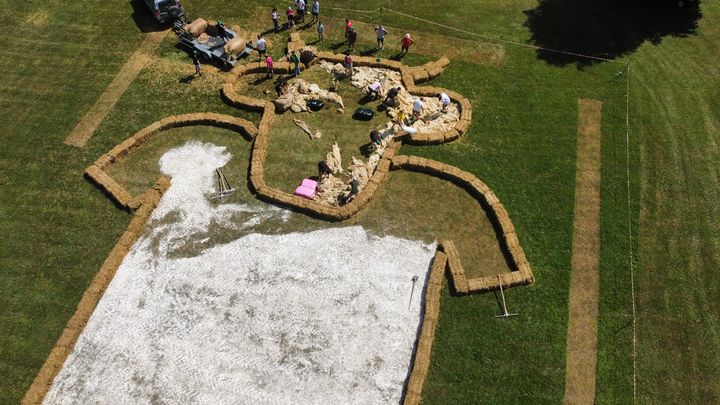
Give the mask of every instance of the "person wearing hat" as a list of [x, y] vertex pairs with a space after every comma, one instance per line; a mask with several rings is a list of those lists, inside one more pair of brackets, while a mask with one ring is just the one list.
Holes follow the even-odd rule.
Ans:
[[404, 55], [408, 53], [409, 48], [414, 42], [409, 33], [406, 33], [404, 37], [402, 38], [401, 43], [401, 54], [399, 55]]

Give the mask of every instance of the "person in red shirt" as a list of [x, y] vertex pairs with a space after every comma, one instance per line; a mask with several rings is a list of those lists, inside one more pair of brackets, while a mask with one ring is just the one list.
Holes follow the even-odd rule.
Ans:
[[352, 27], [352, 21], [346, 18], [345, 21], [345, 28], [344, 32], [346, 40], [348, 38], [348, 34]]
[[286, 12], [288, 23], [287, 27], [288, 29], [294, 27], [295, 25], [294, 19], [295, 15], [295, 13], [290, 6], [287, 10]]
[[402, 56], [408, 53], [409, 48], [414, 42], [409, 33], [406, 33], [404, 37], [402, 38], [401, 43], [401, 51], [400, 55]]

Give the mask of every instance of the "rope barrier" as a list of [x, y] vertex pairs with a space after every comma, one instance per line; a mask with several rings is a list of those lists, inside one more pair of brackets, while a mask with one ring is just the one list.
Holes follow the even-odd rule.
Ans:
[[561, 54], [578, 57], [614, 63], [624, 63], [616, 60], [597, 56], [587, 55], [575, 52], [554, 49], [515, 41], [508, 40], [498, 37], [492, 37], [463, 29], [450, 26], [389, 8], [385, 7], [380, 7], [375, 9], [367, 10], [339, 7], [325, 7], [330, 10], [367, 14], [371, 14], [382, 11], [386, 11], [418, 21], [468, 35], [480, 38], [492, 42], [499, 42], [527, 48], [537, 50]]
[[627, 75], [626, 96], [626, 167], [627, 189], [628, 224], [629, 246], [629, 260], [631, 288], [632, 312], [632, 364], [633, 374], [632, 378], [633, 394], [633, 405], [636, 401], [637, 379], [636, 363], [637, 351], [636, 307], [636, 300], [634, 276], [634, 262], [633, 239], [631, 213], [631, 185], [630, 164], [629, 113], [630, 72], [630, 62], [628, 62], [626, 71]]
[[[630, 79], [630, 62], [626, 66], [627, 81], [626, 88], [626, 169], [627, 191], [628, 222], [630, 279], [631, 283], [632, 317], [632, 365], [633, 373], [632, 377], [633, 397], [633, 403], [636, 403], [637, 379], [637, 371], [636, 360], [637, 356], [636, 299], [634, 275], [634, 257], [633, 242], [631, 196], [630, 142], [629, 105]], [[531, 49], [607, 62], [624, 64], [624, 62], [612, 59], [555, 49], [519, 42], [508, 40], [498, 37], [493, 37], [454, 27], [385, 7], [378, 8], [371, 10], [364, 10], [336, 7], [326, 7], [332, 10], [343, 11], [366, 14], [370, 14], [382, 11], [386, 11], [418, 21], [475, 37], [491, 42], [499, 42]]]

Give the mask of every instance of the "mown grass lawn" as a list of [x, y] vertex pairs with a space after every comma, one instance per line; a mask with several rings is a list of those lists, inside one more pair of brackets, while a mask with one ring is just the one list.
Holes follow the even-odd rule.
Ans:
[[[549, 65], [526, 48], [504, 45], [503, 62], [491, 64], [454, 59], [446, 73], [432, 83], [463, 93], [474, 104], [473, 125], [466, 137], [453, 144], [419, 148], [404, 147], [402, 152], [426, 156], [471, 171], [493, 188], [510, 213], [538, 282], [534, 286], [512, 289], [506, 294], [511, 309], [521, 315], [506, 321], [491, 317], [499, 310], [495, 294], [456, 298], [444, 293], [429, 377], [423, 394], [425, 403], [478, 403], [561, 402], [564, 390], [568, 276], [570, 268], [578, 97], [603, 100], [603, 150], [601, 296], [598, 403], [620, 403], [632, 400], [629, 253], [625, 149], [625, 76], [615, 77], [622, 65], [603, 63], [583, 67]], [[0, 344], [0, 404], [20, 400], [74, 310], [79, 298], [130, 218], [83, 178], [82, 171], [98, 156], [149, 123], [168, 115], [199, 111], [226, 112], [256, 121], [259, 116], [230, 108], [221, 102], [213, 75], [184, 85], [178, 82], [193, 69], [169, 39], [164, 42], [155, 65], [141, 73], [83, 150], [61, 143], [143, 39], [126, 2], [82, 2], [57, 3], [0, 1], [13, 34], [9, 46], [0, 53], [0, 128], [4, 134], [0, 157]], [[720, 358], [717, 353], [720, 280], [718, 276], [718, 136], [720, 125], [720, 78], [715, 60], [720, 53], [719, 4], [704, 1], [697, 36], [664, 39], [658, 46], [646, 44], [631, 56], [631, 220], [635, 227], [635, 261], [638, 314], [638, 398], [642, 403], [719, 402]], [[330, 5], [372, 9], [383, 5], [444, 23], [523, 42], [531, 37], [523, 12], [538, 6], [535, 1], [430, 2], [369, 0], [361, 2], [323, 2], [324, 12], [340, 19], [349, 13], [328, 10]], [[262, 0], [257, 7], [208, 0], [183, 2], [193, 16], [206, 16], [244, 24], [257, 24], [275, 3]], [[375, 13], [351, 18], [452, 37], [455, 33], [390, 13]], [[405, 63], [419, 64], [432, 57], [418, 44]]]

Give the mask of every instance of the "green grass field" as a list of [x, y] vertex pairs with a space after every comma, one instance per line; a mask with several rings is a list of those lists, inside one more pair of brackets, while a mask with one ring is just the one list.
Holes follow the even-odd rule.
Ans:
[[[601, 297], [599, 327], [598, 403], [629, 403], [633, 400], [632, 327], [626, 160], [626, 77], [621, 64], [561, 58], [503, 42], [500, 64], [454, 59], [446, 73], [431, 83], [463, 93], [474, 105], [473, 124], [468, 134], [454, 144], [426, 147], [403, 147], [402, 152], [436, 159], [474, 173], [496, 192], [511, 216], [538, 282], [507, 292], [508, 304], [521, 315], [506, 321], [492, 318], [500, 310], [494, 293], [455, 298], [445, 290], [430, 371], [423, 394], [425, 403], [559, 403], [564, 393], [567, 301], [571, 255], [578, 97], [603, 100]], [[324, 15], [350, 18], [446, 37], [451, 44], [456, 34], [466, 43], [475, 38], [384, 11], [363, 15], [329, 9], [333, 6], [370, 9], [384, 6], [447, 24], [523, 43], [530, 40], [550, 46], [630, 59], [630, 220], [632, 224], [637, 316], [637, 403], [720, 403], [720, 309], [717, 298], [720, 294], [720, 241], [718, 164], [720, 125], [720, 75], [717, 64], [720, 47], [720, 3], [703, 0], [695, 32], [656, 11], [630, 13], [636, 20], [619, 18], [623, 10], [601, 8], [599, 0], [580, 0], [592, 14], [573, 6], [574, 14], [562, 15], [564, 0], [545, 0], [541, 19], [534, 0], [462, 2], [397, 1], [322, 2]], [[100, 155], [147, 124], [171, 114], [206, 111], [237, 115], [256, 122], [260, 116], [231, 108], [221, 101], [218, 90], [223, 79], [207, 67], [208, 77], [185, 84], [178, 81], [193, 71], [188, 59], [166, 38], [153, 65], [141, 73], [82, 150], [61, 143], [143, 40], [129, 2], [15, 2], [0, 0], [12, 36], [0, 56], [0, 127], [3, 133], [0, 167], [0, 403], [17, 403], [32, 381], [96, 271], [130, 219], [82, 176], [82, 171]], [[260, 29], [270, 24], [262, 19], [275, 3], [263, 0], [247, 7], [213, 0], [183, 2], [193, 16], [207, 16]], [[419, 43], [404, 62], [417, 65], [435, 56]], [[283, 38], [277, 38], [272, 53], [279, 57]], [[581, 30], [587, 26], [592, 35], [559, 29]]]

